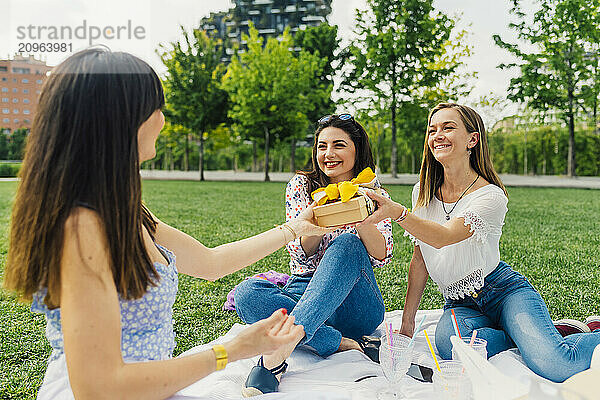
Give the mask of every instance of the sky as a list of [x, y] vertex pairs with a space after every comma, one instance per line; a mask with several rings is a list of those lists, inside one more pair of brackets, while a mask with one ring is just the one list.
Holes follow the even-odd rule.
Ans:
[[[233, 5], [230, 0], [53, 0], [2, 0], [0, 19], [0, 59], [11, 57], [20, 47], [53, 65], [57, 64], [74, 52], [94, 44], [105, 44], [113, 50], [128, 51], [144, 59], [161, 74], [165, 69], [155, 51], [160, 44], [178, 40], [180, 36], [180, 26], [189, 29], [197, 26], [199, 20], [213, 12], [227, 10]], [[462, 101], [472, 103], [481, 96], [492, 93], [497, 96], [505, 96], [511, 77], [517, 72], [503, 71], [496, 68], [499, 63], [512, 61], [509, 53], [495, 45], [492, 39], [492, 34], [500, 34], [502, 38], [512, 42], [516, 41], [514, 32], [508, 29], [510, 0], [434, 0], [434, 7], [450, 15], [461, 15], [458, 27], [466, 29], [471, 33], [467, 40], [473, 47], [473, 55], [468, 61], [468, 70], [477, 72], [478, 76], [471, 94]], [[343, 44], [351, 40], [355, 9], [366, 9], [366, 0], [333, 0], [329, 23], [337, 25]], [[43, 39], [51, 39], [52, 34], [64, 38], [65, 47], [33, 53], [31, 46]], [[514, 107], [508, 107], [499, 114], [508, 114], [514, 112]], [[532, 9], [532, 0], [524, 1], [525, 9]]]

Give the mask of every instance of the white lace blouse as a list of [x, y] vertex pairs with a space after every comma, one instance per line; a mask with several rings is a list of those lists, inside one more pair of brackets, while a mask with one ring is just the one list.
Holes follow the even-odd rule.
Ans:
[[[450, 215], [451, 218], [464, 218], [464, 226], [469, 226], [473, 235], [463, 241], [437, 249], [425, 243], [406, 232], [404, 236], [409, 236], [414, 243], [419, 246], [428, 272], [433, 281], [439, 286], [444, 298], [460, 299], [483, 287], [485, 277], [496, 268], [500, 260], [499, 249], [499, 242], [506, 212], [508, 200], [502, 189], [495, 185], [489, 184], [464, 196], [458, 203]], [[428, 206], [414, 209], [419, 193], [419, 182], [413, 188], [412, 196], [413, 212], [416, 216], [444, 225], [448, 222], [440, 200], [434, 197]], [[446, 210], [451, 210], [455, 203], [445, 203]]]

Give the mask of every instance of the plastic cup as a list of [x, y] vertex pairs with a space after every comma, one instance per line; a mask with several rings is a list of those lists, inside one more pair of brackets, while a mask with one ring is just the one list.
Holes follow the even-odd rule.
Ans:
[[444, 400], [469, 400], [471, 397], [471, 383], [465, 371], [461, 362], [453, 360], [443, 360], [439, 362], [440, 370], [434, 369], [434, 373], [432, 378], [433, 382], [433, 389], [437, 399]]
[[379, 351], [380, 359], [380, 364], [386, 377], [390, 383], [394, 383], [399, 382], [401, 378], [405, 375], [409, 368], [413, 357], [414, 342], [409, 346], [411, 339], [410, 337], [394, 333], [393, 338], [392, 346], [389, 345], [387, 334], [381, 338], [381, 343]]
[[[487, 342], [485, 339], [479, 338], [476, 337], [473, 343], [472, 348], [485, 359], [487, 360]], [[469, 337], [464, 337], [463, 336], [462, 341], [469, 345], [470, 343], [471, 338]], [[452, 359], [454, 360], [458, 360], [454, 347], [453, 346], [452, 353]]]
[[377, 396], [379, 400], [396, 399], [403, 398], [402, 389], [399, 384], [403, 378], [407, 377], [406, 373], [410, 366], [413, 357], [414, 341], [411, 345], [411, 338], [403, 335], [394, 334], [391, 347], [386, 334], [381, 339], [381, 343], [379, 351], [380, 364], [385, 376], [389, 383], [389, 387], [379, 392]]

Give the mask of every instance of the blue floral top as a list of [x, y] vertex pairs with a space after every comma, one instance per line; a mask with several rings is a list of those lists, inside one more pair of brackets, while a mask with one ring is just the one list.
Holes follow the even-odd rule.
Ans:
[[[174, 254], [162, 246], [155, 244], [168, 258], [169, 264], [154, 263], [160, 279], [156, 286], [150, 286], [145, 294], [141, 298], [133, 300], [125, 300], [119, 298], [121, 317], [121, 348], [123, 359], [128, 362], [158, 360], [171, 358], [175, 345], [175, 334], [173, 328], [172, 309], [176, 296], [178, 285], [178, 277]], [[60, 307], [50, 311], [43, 302], [48, 290], [45, 288], [34, 294], [31, 311], [45, 314], [47, 323], [46, 330], [46, 336], [53, 350], [49, 362], [56, 360], [64, 353], [64, 344], [61, 323]]]

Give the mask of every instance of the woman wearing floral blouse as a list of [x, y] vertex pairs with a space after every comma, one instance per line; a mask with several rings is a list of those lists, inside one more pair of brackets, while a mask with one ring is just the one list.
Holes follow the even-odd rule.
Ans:
[[[373, 267], [381, 267], [387, 264], [391, 258], [393, 245], [390, 219], [385, 219], [375, 224], [367, 224], [342, 226], [324, 235], [298, 238], [288, 243], [287, 248], [291, 256], [290, 265], [292, 276], [283, 289], [263, 279], [250, 279], [243, 282], [237, 287], [235, 294], [236, 309], [241, 319], [248, 324], [270, 315], [276, 309], [287, 308], [296, 319], [296, 323], [304, 326], [305, 336], [298, 342], [292, 344], [269, 356], [265, 355], [252, 370], [243, 389], [244, 397], [278, 391], [280, 376], [287, 367], [285, 360], [297, 345], [305, 345], [324, 358], [338, 351], [354, 349], [361, 350], [362, 336], [372, 333], [383, 320], [385, 309], [380, 291], [375, 280]], [[312, 171], [295, 175], [287, 185], [285, 205], [287, 219], [293, 219], [311, 203], [310, 194], [317, 188], [355, 178], [365, 167], [375, 169], [367, 134], [362, 126], [349, 114], [323, 116], [316, 131], [312, 157], [313, 165]], [[374, 186], [381, 187], [377, 180]], [[389, 196], [382, 190], [384, 196]]]

